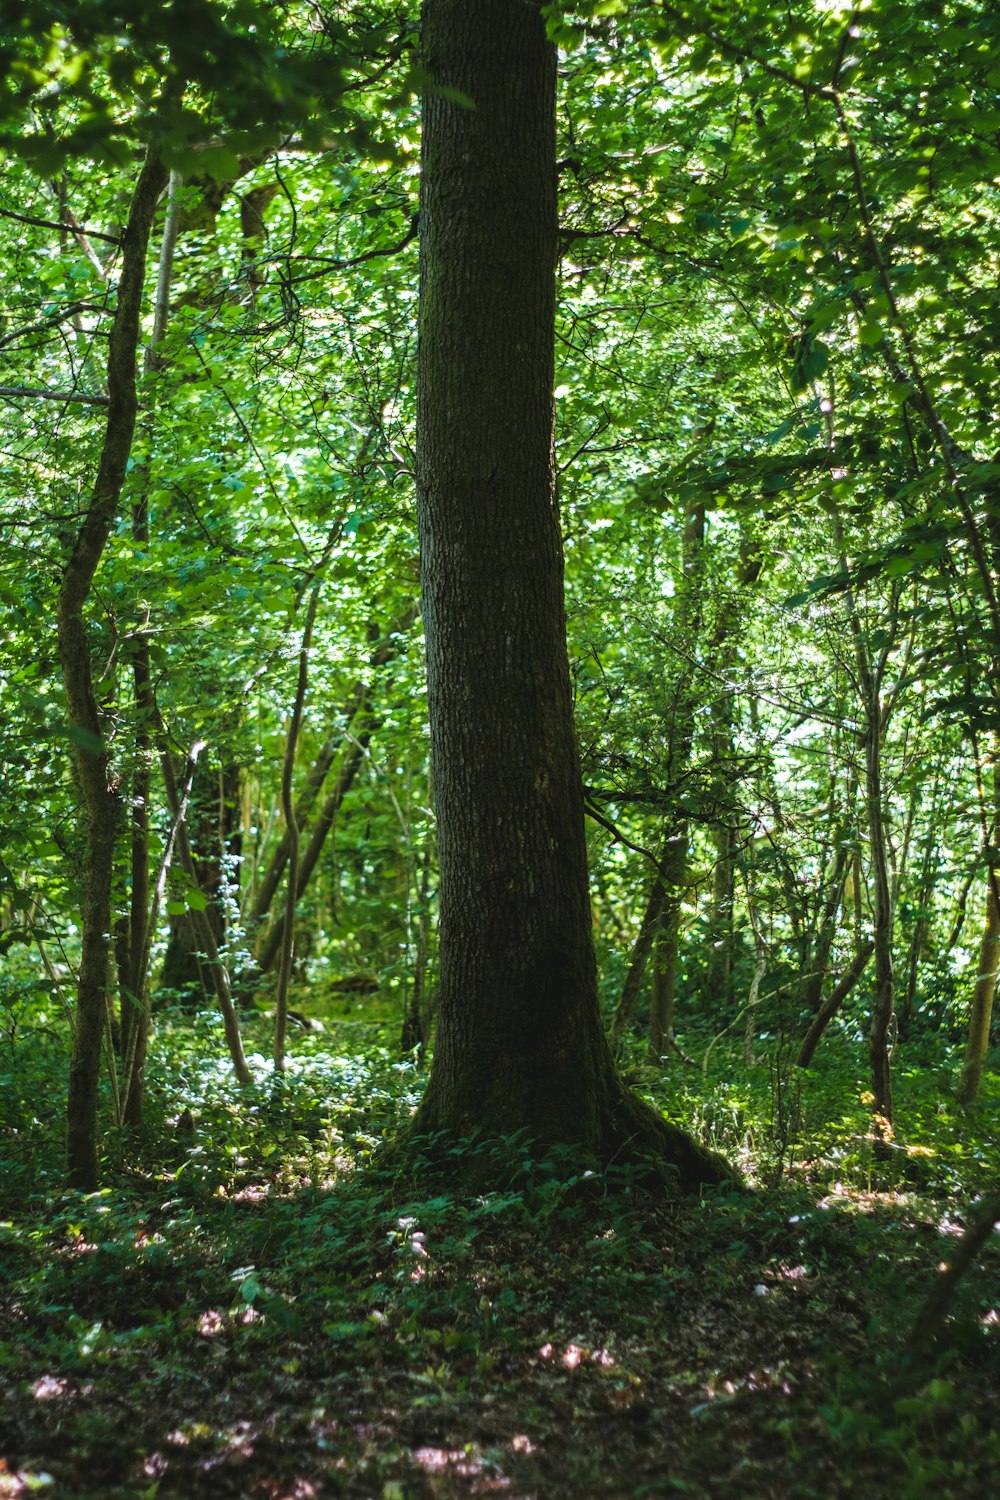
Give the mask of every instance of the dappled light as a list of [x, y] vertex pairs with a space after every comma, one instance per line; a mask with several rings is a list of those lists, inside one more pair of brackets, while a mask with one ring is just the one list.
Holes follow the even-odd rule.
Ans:
[[968, 0], [180, 0], [18, 1], [0, 23], [0, 1500], [989, 1500], [1000, 1473], [1000, 1052], [995, 1003], [1000, 954], [1000, 11]]

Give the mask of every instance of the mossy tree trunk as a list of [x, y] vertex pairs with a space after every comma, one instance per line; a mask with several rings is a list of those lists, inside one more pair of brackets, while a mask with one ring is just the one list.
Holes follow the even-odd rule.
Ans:
[[538, 4], [517, 0], [424, 0], [423, 61], [434, 83], [424, 96], [417, 468], [423, 611], [427, 644], [433, 776], [440, 857], [440, 1002], [437, 1047], [416, 1131], [503, 1135], [521, 1130], [603, 1155], [657, 1150], [672, 1156], [685, 1187], [727, 1176], [727, 1169], [626, 1092], [600, 1025], [587, 879], [583, 797], [573, 725], [564, 618], [562, 552], [553, 463], [554, 294], [557, 247], [555, 140], [556, 60]]

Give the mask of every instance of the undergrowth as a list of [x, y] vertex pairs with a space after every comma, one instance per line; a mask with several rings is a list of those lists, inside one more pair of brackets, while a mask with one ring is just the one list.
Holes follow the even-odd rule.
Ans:
[[998, 1092], [992, 1075], [981, 1107], [959, 1111], [949, 1091], [950, 1064], [903, 1056], [897, 1075], [898, 1146], [887, 1168], [871, 1160], [864, 1095], [835, 1039], [812, 1073], [779, 1083], [767, 1061], [743, 1072], [717, 1047], [709, 1074], [678, 1062], [654, 1071], [632, 1058], [633, 1082], [664, 1111], [747, 1169], [757, 1190], [671, 1202], [628, 1169], [599, 1172], [521, 1135], [460, 1145], [495, 1166], [496, 1190], [470, 1197], [449, 1181], [438, 1142], [420, 1143], [406, 1178], [381, 1169], [378, 1149], [411, 1115], [423, 1084], [420, 1070], [374, 1034], [360, 1051], [338, 1047], [336, 1032], [301, 1035], [282, 1077], [266, 1061], [264, 1022], [248, 1024], [254, 1083], [239, 1091], [222, 1062], [217, 1022], [160, 1019], [150, 1068], [149, 1125], [140, 1138], [107, 1133], [106, 1188], [91, 1196], [63, 1193], [60, 1174], [63, 1058], [58, 1048], [9, 1048], [1, 1075], [3, 1185], [0, 1237], [0, 1373], [11, 1396], [0, 1418], [0, 1494], [110, 1495], [339, 1493], [396, 1500], [428, 1494], [663, 1495], [941, 1497], [983, 1494], [1000, 1455], [990, 1416], [999, 1390], [997, 1250], [991, 1247], [960, 1285], [944, 1332], [919, 1359], [904, 1344], [914, 1316], [976, 1195], [998, 1176], [988, 1120]]

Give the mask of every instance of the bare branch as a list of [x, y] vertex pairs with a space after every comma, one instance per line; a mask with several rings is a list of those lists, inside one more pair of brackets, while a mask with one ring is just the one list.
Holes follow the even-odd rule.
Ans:
[[105, 395], [96, 395], [70, 391], [68, 392], [52, 391], [47, 389], [18, 386], [6, 387], [0, 387], [0, 397], [41, 399], [64, 403], [73, 403], [105, 407], [109, 406], [109, 397]]
[[0, 209], [0, 216], [29, 225], [54, 229], [77, 236], [82, 234], [91, 239], [98, 239], [120, 248], [121, 244], [120, 238], [82, 227], [75, 219], [75, 215], [70, 215], [74, 222], [68, 223], [53, 221], [30, 215], [25, 215], [6, 209]]

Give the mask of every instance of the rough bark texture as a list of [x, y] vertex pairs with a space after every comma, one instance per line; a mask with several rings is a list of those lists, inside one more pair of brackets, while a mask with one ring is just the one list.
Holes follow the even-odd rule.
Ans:
[[57, 605], [58, 640], [77, 774], [86, 813], [87, 839], [81, 910], [81, 946], [77, 1016], [70, 1070], [67, 1115], [67, 1171], [70, 1185], [91, 1191], [97, 1184], [97, 1088], [107, 1000], [112, 882], [118, 804], [103, 738], [103, 726], [94, 691], [86, 613], [93, 580], [116, 517], [134, 433], [137, 408], [136, 367], [147, 246], [157, 202], [167, 177], [158, 159], [150, 155], [141, 169], [122, 239], [122, 264], [108, 353], [108, 409], [107, 424], [93, 491], [61, 584]]
[[562, 551], [552, 463], [554, 278], [557, 245], [554, 116], [556, 60], [537, 4], [519, 0], [424, 0], [423, 61], [438, 89], [461, 91], [472, 108], [431, 88], [425, 93], [421, 214], [421, 289], [417, 459], [423, 612], [427, 645], [432, 757], [440, 857], [440, 1019], [432, 1074], [415, 1130], [502, 1136], [519, 1130], [609, 1156], [631, 1149], [671, 1153], [685, 1187], [726, 1177], [729, 1171], [630, 1095], [619, 1080], [600, 1024], [587, 882], [583, 797], [573, 729], [562, 590]]

